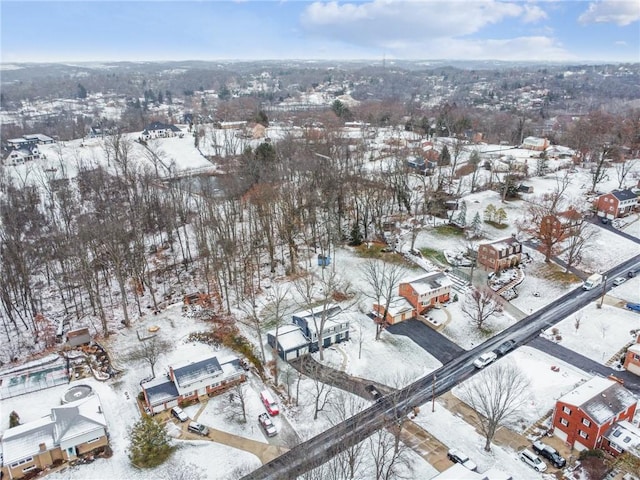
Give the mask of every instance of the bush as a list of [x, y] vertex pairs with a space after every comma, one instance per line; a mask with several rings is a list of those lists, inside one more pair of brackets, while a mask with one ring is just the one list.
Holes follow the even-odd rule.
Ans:
[[12, 411], [9, 416], [9, 428], [12, 428], [17, 426], [20, 425], [20, 418], [16, 411]]
[[592, 457], [600, 458], [604, 458], [604, 453], [602, 450], [598, 449], [590, 449], [588, 450], [582, 450], [579, 455], [579, 459], [582, 460]]

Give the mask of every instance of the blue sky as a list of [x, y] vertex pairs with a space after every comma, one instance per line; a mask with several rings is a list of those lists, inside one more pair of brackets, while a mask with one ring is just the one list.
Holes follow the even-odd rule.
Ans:
[[0, 62], [105, 61], [303, 59], [486, 59], [507, 60], [640, 62], [640, 0], [577, 1], [573, 0], [509, 1], [485, 0], [382, 0], [337, 2], [284, 0], [190, 1], [112, 1], [108, 0], [62, 1], [0, 0]]

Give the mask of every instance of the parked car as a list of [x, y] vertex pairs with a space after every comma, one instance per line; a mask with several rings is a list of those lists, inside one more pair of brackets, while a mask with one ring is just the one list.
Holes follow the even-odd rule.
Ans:
[[626, 308], [636, 312], [640, 312], [640, 303], [627, 303], [626, 306]]
[[269, 415], [265, 412], [258, 415], [258, 420], [266, 435], [269, 437], [275, 436], [278, 432]]
[[614, 277], [613, 284], [616, 286], [620, 285], [626, 281], [626, 278], [622, 277], [616, 277], [615, 279]]
[[633, 278], [637, 275], [636, 274], [635, 270], [630, 270], [628, 273], [628, 278]]
[[508, 340], [504, 342], [499, 346], [498, 346], [494, 352], [499, 356], [503, 356], [504, 355], [515, 348], [516, 343], [515, 340]]
[[557, 468], [562, 468], [566, 465], [566, 461], [559, 453], [556, 449], [539, 441], [535, 441], [532, 445], [533, 450], [540, 455], [550, 461], [553, 466]]
[[279, 414], [279, 408], [271, 392], [267, 390], [260, 391], [260, 398], [267, 411], [269, 415], [274, 416]]
[[365, 390], [369, 393], [370, 393], [373, 398], [373, 399], [377, 401], [381, 399], [383, 395], [380, 392], [374, 385], [368, 384], [365, 388]]
[[531, 450], [526, 449], [521, 451], [519, 455], [520, 459], [525, 463], [537, 471], [542, 472], [546, 471], [547, 467], [545, 463], [535, 454]]
[[600, 220], [602, 224], [606, 224], [605, 225], [609, 223], [609, 219], [605, 217], [601, 217], [601, 219]]
[[195, 422], [190, 422], [188, 426], [188, 430], [203, 436], [207, 436], [209, 432], [209, 429], [205, 426], [199, 423]]
[[450, 449], [447, 454], [447, 456], [452, 462], [461, 464], [468, 469], [472, 471], [476, 471], [477, 467], [475, 463], [471, 461], [467, 455], [460, 451], [456, 449]]
[[490, 352], [486, 352], [479, 356], [473, 363], [476, 368], [481, 369], [485, 367], [493, 362], [497, 359], [497, 354], [491, 350]]
[[171, 409], [171, 414], [181, 422], [184, 422], [188, 420], [188, 416], [186, 414], [180, 407], [176, 406]]

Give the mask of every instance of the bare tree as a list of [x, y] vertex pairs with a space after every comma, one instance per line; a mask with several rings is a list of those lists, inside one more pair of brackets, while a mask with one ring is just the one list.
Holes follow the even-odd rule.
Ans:
[[280, 285], [278, 284], [273, 287], [269, 298], [270, 302], [265, 309], [270, 320], [270, 324], [275, 327], [274, 346], [272, 353], [274, 382], [275, 386], [278, 386], [279, 378], [278, 356], [277, 347], [278, 343], [279, 329], [285, 322], [285, 313], [289, 305], [288, 301], [289, 295], [289, 287]]
[[229, 405], [228, 413], [227, 417], [231, 420], [235, 420], [242, 423], [247, 423], [247, 418], [246, 413], [247, 393], [246, 384], [242, 383], [238, 383], [231, 388], [228, 393]]
[[404, 277], [404, 272], [401, 266], [380, 261], [370, 260], [361, 268], [371, 288], [371, 292], [364, 294], [370, 298], [378, 305], [383, 306], [383, 311], [375, 318], [376, 328], [376, 334], [375, 339], [378, 340], [386, 322], [387, 313], [393, 300], [398, 296], [397, 291], [400, 280]]
[[[399, 428], [395, 428], [397, 429], [392, 433], [384, 429], [379, 430], [372, 435], [368, 440], [369, 451], [372, 456], [372, 465], [373, 471], [370, 477], [378, 480], [387, 480], [405, 478], [412, 478], [411, 471], [411, 464], [409, 455], [410, 449], [405, 444], [400, 441], [400, 435]], [[396, 427], [392, 426], [391, 431]]]
[[571, 229], [570, 234], [563, 244], [565, 248], [562, 257], [566, 263], [565, 271], [567, 272], [575, 265], [580, 263], [582, 259], [582, 255], [588, 248], [594, 238], [598, 235], [598, 231], [588, 222], [581, 220]]
[[484, 450], [488, 452], [491, 448], [491, 443], [498, 428], [517, 414], [526, 404], [528, 397], [526, 392], [529, 386], [529, 380], [518, 367], [512, 364], [505, 364], [499, 363], [483, 371], [479, 375], [461, 385], [461, 399], [475, 410], [478, 418], [480, 431], [485, 437], [485, 443]]
[[[305, 368], [305, 369], [313, 383], [314, 409], [314, 415], [313, 419], [317, 420], [319, 412], [323, 411], [329, 404], [332, 404], [333, 394], [333, 387], [330, 383], [325, 383], [321, 364], [311, 360]], [[301, 361], [306, 362], [307, 358], [303, 357]]]
[[180, 456], [173, 456], [162, 468], [162, 473], [158, 476], [161, 478], [169, 478], [173, 480], [205, 480], [207, 477], [205, 470], [194, 464], [186, 462], [178, 457]]
[[168, 352], [173, 347], [172, 343], [165, 340], [162, 340], [156, 336], [142, 340], [139, 346], [130, 354], [130, 358], [136, 360], [141, 360], [146, 361], [150, 366], [152, 375], [155, 379], [155, 366], [158, 360], [161, 355]]
[[[330, 412], [328, 416], [329, 421], [333, 426], [341, 423], [352, 417], [364, 409], [366, 405], [364, 400], [353, 395], [349, 395], [341, 391], [336, 396], [335, 400], [331, 405]], [[335, 457], [338, 462], [336, 466], [341, 474], [341, 478], [352, 479], [356, 477], [363, 461], [363, 453], [364, 443], [360, 442], [347, 448]]]
[[479, 288], [474, 287], [469, 295], [468, 293], [461, 305], [461, 309], [469, 318], [478, 329], [482, 329], [485, 322], [491, 316], [502, 312], [503, 308], [495, 293], [487, 287]]
[[615, 164], [614, 168], [615, 168], [617, 178], [618, 182], [618, 189], [621, 189], [625, 180], [627, 176], [634, 168], [637, 163], [637, 159], [630, 160], [624, 160]]

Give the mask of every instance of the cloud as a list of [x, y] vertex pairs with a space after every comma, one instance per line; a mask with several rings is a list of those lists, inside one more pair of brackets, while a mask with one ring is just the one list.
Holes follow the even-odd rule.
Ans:
[[486, 26], [500, 22], [505, 19], [518, 17], [526, 13], [521, 4], [490, 0], [479, 0], [468, 2], [445, 0], [400, 1], [392, 0], [374, 0], [362, 3], [314, 2], [305, 9], [301, 17], [301, 24], [305, 29], [318, 35], [369, 46], [380, 46], [384, 43], [390, 43], [448, 37], [453, 35], [460, 37], [476, 33]]
[[600, 23], [614, 23], [620, 26], [626, 26], [640, 19], [640, 3], [636, 0], [604, 0], [590, 3], [588, 9], [578, 17], [578, 21], [583, 24]]
[[525, 5], [524, 8], [523, 21], [526, 23], [534, 23], [544, 19], [547, 19], [548, 17], [547, 13], [541, 8], [536, 5]]
[[615, 41], [614, 44], [620, 46], [628, 46], [628, 43], [625, 41]]

